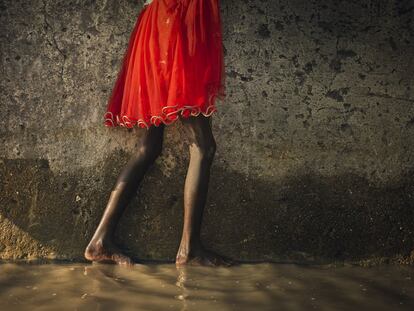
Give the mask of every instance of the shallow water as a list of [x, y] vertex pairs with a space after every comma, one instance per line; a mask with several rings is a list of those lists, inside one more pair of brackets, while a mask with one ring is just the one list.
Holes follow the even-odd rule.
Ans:
[[227, 268], [189, 267], [178, 269], [172, 264], [148, 265], [139, 265], [129, 268], [114, 265], [94, 264], [20, 264], [2, 263], [0, 267], [0, 300], [1, 310], [163, 310], [350, 310], [414, 310], [414, 268], [403, 266], [385, 266], [369, 268], [353, 267], [330, 268], [317, 266], [303, 266], [291, 264], [248, 264]]

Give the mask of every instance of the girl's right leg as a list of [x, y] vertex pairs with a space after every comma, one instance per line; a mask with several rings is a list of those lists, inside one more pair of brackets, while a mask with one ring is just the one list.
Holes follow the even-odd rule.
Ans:
[[85, 251], [85, 258], [92, 261], [108, 262], [128, 265], [133, 264], [133, 260], [122, 252], [114, 243], [114, 235], [116, 226], [126, 207], [135, 194], [140, 182], [148, 169], [155, 161], [162, 151], [163, 134], [165, 126], [162, 122], [159, 126], [151, 126], [148, 130], [144, 129], [136, 152], [124, 168], [119, 176], [112, 192], [101, 220], [92, 238]]

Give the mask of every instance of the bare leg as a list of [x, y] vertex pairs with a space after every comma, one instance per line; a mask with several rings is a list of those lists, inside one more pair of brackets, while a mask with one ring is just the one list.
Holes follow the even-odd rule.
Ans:
[[213, 161], [216, 148], [216, 144], [211, 127], [211, 117], [206, 117], [200, 114], [198, 117], [181, 118], [183, 124], [190, 138], [190, 161], [188, 171], [185, 182], [184, 195], [184, 219], [183, 232], [180, 246], [176, 258], [176, 265], [192, 264], [201, 265], [229, 265], [234, 263], [229, 259], [207, 250], [203, 246], [200, 239], [200, 235], [203, 211], [207, 196], [210, 173], [210, 168]]
[[159, 127], [151, 126], [148, 130], [144, 129], [140, 138], [138, 149], [122, 171], [111, 194], [102, 218], [92, 238], [85, 251], [85, 256], [87, 260], [129, 265], [133, 264], [133, 260], [122, 252], [113, 242], [116, 226], [125, 209], [135, 194], [140, 182], [148, 169], [155, 161], [162, 151], [163, 132], [165, 125], [161, 124]]

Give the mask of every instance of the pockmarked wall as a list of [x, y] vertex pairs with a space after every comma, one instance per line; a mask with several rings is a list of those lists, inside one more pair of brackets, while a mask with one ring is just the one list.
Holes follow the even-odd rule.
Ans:
[[[217, 103], [218, 112], [213, 115], [213, 130], [218, 145], [212, 172], [202, 234], [206, 246], [232, 258], [251, 260], [324, 262], [337, 261], [414, 263], [414, 247], [414, 5], [412, 1], [378, 1], [221, 0], [225, 54], [227, 99]], [[103, 127], [103, 114], [142, 2], [129, 0], [71, 1], [4, 1], [0, 2], [1, 77], [0, 82], [0, 259], [30, 258], [83, 259], [83, 252], [98, 223], [118, 174], [134, 152], [144, 129], [109, 128]], [[163, 154], [149, 170], [117, 228], [117, 241], [127, 253], [139, 259], [174, 260], [182, 231], [183, 189], [189, 156], [188, 143], [180, 121], [166, 127]]]

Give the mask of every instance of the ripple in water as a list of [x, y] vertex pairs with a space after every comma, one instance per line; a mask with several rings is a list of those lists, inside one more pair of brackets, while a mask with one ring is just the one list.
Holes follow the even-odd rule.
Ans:
[[17, 264], [5, 263], [0, 265], [0, 298], [2, 310], [155, 310], [238, 310], [376, 310], [414, 310], [413, 268], [405, 266], [385, 266], [369, 268], [353, 267], [330, 268], [317, 266], [303, 266], [291, 264], [245, 264], [234, 267], [189, 267], [177, 268], [172, 264], [150, 265], [138, 265], [129, 268], [114, 265], [92, 264]]

